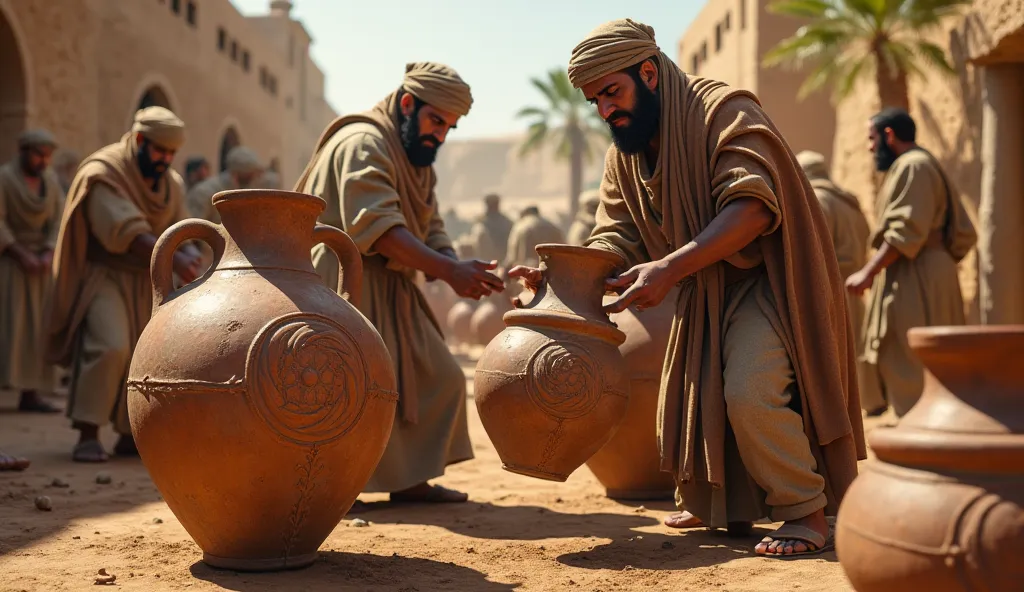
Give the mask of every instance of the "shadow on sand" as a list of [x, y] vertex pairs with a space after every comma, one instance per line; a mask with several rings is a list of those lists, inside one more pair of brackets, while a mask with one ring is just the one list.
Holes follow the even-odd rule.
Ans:
[[397, 504], [389, 502], [375, 502], [367, 504], [369, 510], [346, 518], [358, 517], [370, 521], [385, 524], [411, 524], [437, 526], [465, 536], [486, 539], [517, 540], [537, 540], [550, 538], [593, 537], [618, 539], [634, 535], [630, 529], [658, 525], [658, 519], [644, 514], [628, 515], [608, 513], [564, 513], [537, 506], [523, 505], [499, 505], [471, 501], [466, 503], [446, 505], [441, 512], [437, 505], [417, 504]]
[[214, 569], [201, 562], [191, 565], [190, 572], [197, 579], [213, 583], [227, 590], [242, 592], [257, 592], [267, 590], [302, 590], [312, 592], [395, 590], [469, 590], [483, 592], [502, 592], [516, 589], [519, 585], [490, 582], [483, 573], [451, 563], [395, 555], [389, 556], [331, 551], [321, 551], [319, 560], [311, 566], [302, 570], [271, 573], [241, 573]]

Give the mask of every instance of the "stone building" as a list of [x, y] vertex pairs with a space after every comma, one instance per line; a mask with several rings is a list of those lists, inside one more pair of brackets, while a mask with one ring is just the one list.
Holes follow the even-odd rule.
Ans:
[[[961, 283], [970, 322], [990, 324], [1024, 323], [1024, 0], [976, 0], [961, 16], [950, 18], [943, 29], [933, 33], [931, 40], [947, 49], [947, 56], [956, 67], [956, 76], [947, 76], [928, 69], [926, 79], [910, 78], [910, 112], [918, 124], [918, 143], [938, 157], [965, 201], [979, 231], [978, 249], [961, 264]], [[784, 27], [767, 26], [772, 39], [765, 43], [752, 41], [751, 23], [729, 35], [743, 6], [764, 23], [780, 22], [781, 17], [764, 14], [765, 0], [711, 1], [682, 40], [680, 64], [689, 71], [731, 82], [757, 92], [795, 150], [810, 148], [831, 155], [833, 179], [859, 196], [865, 211], [872, 220], [876, 187], [879, 182], [868, 147], [867, 128], [869, 117], [880, 110], [875, 82], [862, 82], [852, 97], [840, 104], [831, 119], [817, 113], [830, 91], [818, 92], [802, 102], [778, 97], [787, 93], [792, 97], [804, 77], [780, 69], [760, 70], [761, 56], [777, 42], [795, 30], [793, 20], [783, 18]], [[813, 133], [827, 135], [828, 152], [795, 135], [794, 127], [814, 128]], [[713, 51], [720, 34], [722, 51]]]
[[266, 163], [274, 163], [286, 188], [300, 175], [324, 126], [335, 114], [324, 98], [324, 75], [309, 56], [310, 36], [302, 24], [290, 17], [291, 1], [273, 0], [267, 15], [245, 17], [227, 0], [0, 0], [0, 161], [13, 155], [16, 135], [25, 128], [44, 127], [54, 132], [62, 145], [84, 155], [117, 140], [128, 128], [137, 108], [157, 104], [174, 110], [188, 126], [188, 137], [174, 164], [181, 170], [188, 155], [204, 155], [217, 168], [222, 168], [227, 151], [240, 142], [254, 149]]
[[688, 73], [715, 79], [755, 93], [794, 151], [814, 150], [831, 158], [836, 117], [835, 110], [826, 94], [814, 94], [801, 101], [797, 101], [797, 92], [806, 74], [778, 68], [767, 69], [761, 66], [761, 57], [780, 41], [796, 32], [799, 22], [769, 13], [765, 9], [770, 0], [709, 0], [678, 43], [677, 64]]

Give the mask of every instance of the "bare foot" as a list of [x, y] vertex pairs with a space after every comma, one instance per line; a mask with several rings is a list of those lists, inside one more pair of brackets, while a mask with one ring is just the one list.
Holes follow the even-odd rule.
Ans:
[[13, 456], [0, 451], [0, 471], [21, 471], [26, 469], [30, 465], [30, 461], [26, 458]]
[[436, 503], [460, 503], [468, 501], [468, 494], [438, 485], [434, 485], [424, 482], [406, 490], [390, 493], [390, 500], [393, 502], [413, 502]]
[[[705, 527], [706, 525], [697, 517], [687, 511], [684, 511], [671, 514], [664, 519], [663, 523], [670, 528], [675, 528], [684, 529]], [[752, 522], [729, 522], [727, 526], [727, 531], [729, 535], [737, 537], [748, 536], [752, 530]]]
[[681, 529], [703, 527], [704, 523], [698, 518], [686, 510], [668, 515], [663, 522], [668, 527]]
[[788, 521], [773, 534], [765, 537], [755, 548], [756, 553], [763, 556], [781, 556], [814, 553], [820, 551], [829, 544], [829, 526], [823, 508], [806, 517], [796, 520]]

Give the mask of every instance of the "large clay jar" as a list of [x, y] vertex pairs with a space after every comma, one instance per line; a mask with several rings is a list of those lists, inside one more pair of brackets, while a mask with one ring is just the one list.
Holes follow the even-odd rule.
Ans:
[[541, 245], [537, 247], [544, 279], [536, 297], [525, 307], [504, 314], [507, 328], [488, 344], [477, 365], [475, 376], [475, 399], [481, 420], [506, 470], [547, 480], [563, 481], [608, 441], [625, 414], [629, 395], [629, 376], [618, 348], [626, 336], [611, 323], [601, 307], [605, 280], [622, 261], [618, 256], [598, 250], [558, 245]]
[[476, 301], [465, 299], [459, 299], [449, 310], [446, 321], [450, 343], [461, 345], [468, 345], [474, 342], [472, 327], [472, 318], [478, 304]]
[[[397, 403], [396, 382], [389, 355], [378, 333], [350, 302], [361, 293], [361, 258], [352, 240], [339, 229], [315, 223], [326, 202], [310, 195], [270, 190], [245, 190], [220, 192], [212, 198], [224, 226], [192, 218], [173, 225], [158, 240], [151, 260], [155, 310], [135, 349], [128, 378], [128, 405], [132, 430], [141, 457], [170, 509], [204, 552], [205, 563], [234, 570], [269, 570], [302, 567], [315, 561], [317, 549], [344, 516], [378, 464], [390, 434]], [[178, 291], [171, 290], [172, 256], [182, 241], [201, 239], [214, 249], [214, 267], [200, 279]], [[342, 265], [342, 291], [349, 295], [349, 303], [323, 284], [311, 265], [310, 248], [320, 242], [332, 248]]]
[[838, 515], [836, 547], [840, 561], [852, 585], [860, 592], [905, 592], [911, 590], [944, 592], [1024, 590], [1024, 350], [1024, 326], [942, 327], [910, 330], [910, 345], [928, 369], [923, 396], [895, 427], [879, 427], [870, 434], [869, 443], [878, 459], [867, 463], [847, 493]]
[[513, 309], [512, 301], [507, 290], [503, 292], [493, 292], [481, 302], [471, 316], [470, 325], [470, 331], [473, 336], [474, 343], [485, 346], [505, 328], [503, 317], [505, 313]]
[[633, 308], [611, 316], [611, 320], [627, 337], [620, 347], [630, 379], [630, 397], [625, 417], [611, 440], [587, 461], [587, 465], [604, 487], [609, 498], [627, 500], [652, 500], [673, 499], [675, 488], [672, 474], [660, 471], [660, 457], [657, 439], [657, 414], [661, 374], [676, 306], [678, 288], [674, 288], [658, 306], [639, 313]]

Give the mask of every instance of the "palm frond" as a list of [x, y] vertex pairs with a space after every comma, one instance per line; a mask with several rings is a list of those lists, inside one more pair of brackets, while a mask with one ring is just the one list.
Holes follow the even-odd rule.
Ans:
[[536, 117], [540, 119], [548, 119], [548, 112], [538, 107], [525, 107], [516, 112], [516, 118]]
[[802, 27], [792, 36], [781, 41], [764, 55], [762, 63], [766, 68], [782, 64], [791, 66], [797, 69], [802, 69], [808, 63], [819, 59], [826, 55], [836, 53], [839, 47], [849, 44], [852, 38], [848, 32], [831, 28], [824, 24], [816, 24]]
[[797, 95], [798, 100], [802, 100], [812, 93], [821, 89], [829, 83], [837, 74], [837, 67], [834, 61], [825, 60], [815, 68], [809, 74], [798, 90]]
[[551, 108], [556, 109], [559, 103], [558, 98], [553, 88], [552, 88], [543, 80], [536, 78], [532, 78], [530, 81], [533, 86], [543, 94], [548, 101]]
[[850, 59], [842, 63], [839, 68], [833, 97], [836, 102], [842, 101], [851, 95], [860, 78], [864, 77], [871, 72], [873, 63], [869, 56], [862, 56], [855, 59]]
[[956, 75], [956, 68], [947, 60], [945, 52], [941, 47], [930, 42], [924, 41], [918, 41], [915, 48], [916, 54], [932, 67], [947, 75]]
[[549, 129], [546, 121], [540, 121], [533, 124], [528, 128], [527, 137], [520, 147], [518, 156], [522, 157], [539, 149], [549, 138]]

